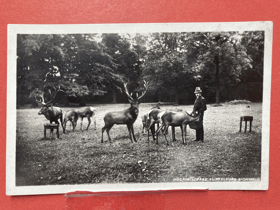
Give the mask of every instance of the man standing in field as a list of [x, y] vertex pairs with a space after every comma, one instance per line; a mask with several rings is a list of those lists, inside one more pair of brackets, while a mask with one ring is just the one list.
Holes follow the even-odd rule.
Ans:
[[201, 114], [200, 117], [200, 119], [198, 127], [196, 130], [196, 137], [195, 141], [204, 141], [204, 136], [203, 121], [204, 111], [208, 110], [207, 109], [206, 105], [206, 101], [204, 97], [202, 97], [201, 92], [202, 94], [202, 90], [199, 88], [201, 87], [196, 87], [194, 94], [196, 95], [196, 99], [194, 105], [193, 111], [192, 114]]

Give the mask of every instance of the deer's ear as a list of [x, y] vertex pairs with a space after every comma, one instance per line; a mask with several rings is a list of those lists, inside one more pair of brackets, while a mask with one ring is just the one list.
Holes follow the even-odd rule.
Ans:
[[129, 103], [133, 103], [133, 100], [129, 98], [128, 99]]

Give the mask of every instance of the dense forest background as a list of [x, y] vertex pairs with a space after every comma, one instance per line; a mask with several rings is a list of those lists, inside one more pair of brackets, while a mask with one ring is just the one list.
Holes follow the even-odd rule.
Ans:
[[237, 32], [198, 32], [135, 34], [21, 34], [17, 35], [17, 107], [27, 104], [37, 105], [34, 99], [40, 94], [49, 99], [53, 93], [58, 87], [62, 90], [56, 95], [55, 102], [64, 105], [71, 103], [78, 103], [82, 106], [88, 103], [126, 103], [127, 99], [123, 92], [123, 81], [129, 81], [128, 87], [130, 91], [140, 91], [144, 80], [149, 81], [149, 89], [142, 102], [171, 102], [175, 104], [193, 104], [195, 99], [194, 90], [196, 86], [200, 86], [208, 103], [217, 103], [239, 99], [244, 99], [256, 102], [262, 101], [264, 46], [264, 31]]

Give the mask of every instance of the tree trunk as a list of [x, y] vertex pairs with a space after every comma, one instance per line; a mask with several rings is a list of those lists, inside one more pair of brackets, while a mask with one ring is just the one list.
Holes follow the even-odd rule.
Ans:
[[113, 92], [113, 99], [112, 103], [117, 103], [116, 90], [114, 88], [112, 94]]
[[215, 77], [216, 83], [216, 104], [219, 104], [220, 102], [220, 89], [219, 74], [219, 55], [215, 55], [214, 60], [215, 65], [216, 69], [216, 73]]
[[219, 104], [220, 102], [220, 96], [219, 89], [217, 89], [216, 92], [216, 104]]

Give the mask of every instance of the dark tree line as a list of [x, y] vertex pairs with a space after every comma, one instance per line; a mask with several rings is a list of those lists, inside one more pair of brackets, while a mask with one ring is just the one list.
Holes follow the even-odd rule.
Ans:
[[178, 103], [193, 103], [194, 97], [193, 91], [196, 86], [200, 86], [208, 101], [218, 103], [222, 101], [237, 99], [244, 99], [262, 101], [263, 64], [264, 48], [264, 31], [259, 31], [249, 32], [198, 32], [135, 34], [35, 34], [20, 34], [17, 38], [17, 105], [33, 102], [37, 90], [45, 92], [46, 98], [50, 97], [50, 90], [60, 87], [63, 91], [58, 98], [66, 103], [70, 100], [78, 102], [83, 105], [87, 102], [125, 102], [122, 92], [122, 81], [130, 81], [129, 89], [139, 91], [140, 84], [144, 79], [150, 82], [150, 88], [145, 98], [146, 102], [166, 101]]

